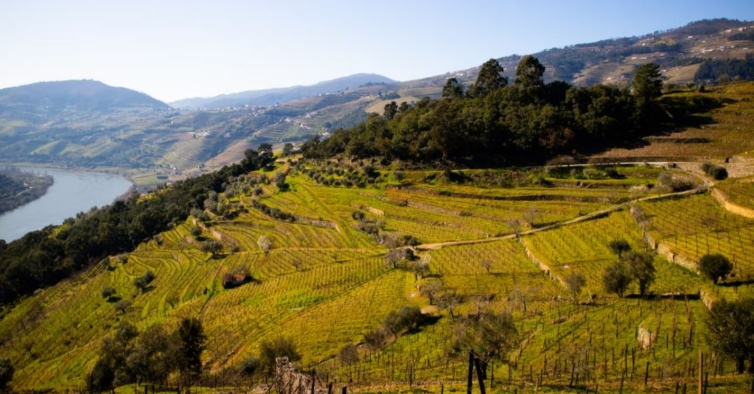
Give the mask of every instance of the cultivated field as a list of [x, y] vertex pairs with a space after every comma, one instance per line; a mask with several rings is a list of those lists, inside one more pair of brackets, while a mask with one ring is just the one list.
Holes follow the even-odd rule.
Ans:
[[[752, 293], [752, 285], [718, 286], [687, 269], [654, 254], [657, 275], [648, 297], [638, 297], [638, 286], [630, 286], [624, 299], [605, 292], [600, 281], [605, 268], [617, 260], [606, 244], [624, 238], [634, 250], [653, 252], [645, 240], [646, 231], [662, 244], [693, 261], [712, 251], [730, 256], [737, 277], [745, 281], [754, 274], [754, 221], [725, 212], [707, 193], [641, 202], [644, 217], [630, 214], [629, 200], [660, 195], [656, 177], [665, 170], [650, 166], [618, 167], [610, 178], [604, 168], [546, 172], [464, 171], [449, 175], [440, 171], [382, 171], [368, 177], [357, 168], [351, 171], [366, 180], [363, 186], [342, 187], [350, 172], [330, 163], [312, 163], [289, 168], [286, 192], [265, 183], [258, 197], [238, 179], [231, 194], [217, 199], [231, 207], [225, 218], [212, 212], [204, 224], [193, 218], [143, 244], [126, 256], [113, 256], [75, 278], [41, 291], [4, 312], [0, 324], [0, 349], [18, 365], [14, 386], [21, 389], [82, 388], [102, 342], [120, 322], [129, 321], [142, 330], [155, 323], [172, 329], [182, 317], [198, 316], [209, 335], [204, 360], [208, 374], [215, 374], [226, 386], [251, 384], [252, 380], [230, 382], [222, 372], [257, 354], [261, 342], [281, 336], [291, 338], [299, 348], [301, 368], [361, 391], [401, 390], [416, 385], [433, 392], [464, 389], [466, 358], [453, 347], [459, 316], [475, 315], [481, 310], [512, 312], [520, 338], [518, 345], [504, 358], [492, 362], [488, 384], [503, 392], [574, 391], [586, 389], [665, 392], [686, 385], [696, 389], [699, 351], [707, 355], [708, 392], [728, 392], [747, 388], [747, 378], [733, 374], [733, 361], [712, 353], [707, 336], [704, 297], [735, 299]], [[390, 312], [411, 305], [419, 307], [432, 323], [389, 339], [383, 349], [365, 345], [363, 335], [379, 327]], [[396, 239], [411, 239], [416, 248], [416, 261], [426, 262], [429, 271], [416, 275], [409, 262], [391, 264], [385, 260]], [[584, 290], [573, 299], [563, 283], [571, 273], [581, 273], [586, 279]], [[246, 272], [253, 280], [233, 288], [223, 288], [224, 274]], [[436, 294], [457, 294], [457, 301], [451, 308], [432, 299], [426, 288], [436, 288]], [[337, 354], [348, 344], [358, 345], [358, 361], [346, 364]], [[149, 270], [156, 276], [143, 292], [132, 281]], [[216, 256], [201, 249], [202, 242], [215, 239], [224, 247]], [[279, 219], [259, 209], [259, 204], [295, 216], [295, 220]], [[559, 226], [563, 222], [603, 210], [595, 219]], [[100, 293], [105, 286], [116, 288], [116, 297], [106, 300]], [[202, 235], [191, 235], [198, 224]]]

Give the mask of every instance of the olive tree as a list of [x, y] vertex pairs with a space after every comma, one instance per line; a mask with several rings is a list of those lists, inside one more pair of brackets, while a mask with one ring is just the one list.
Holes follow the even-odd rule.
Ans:
[[719, 278], [725, 279], [730, 273], [733, 267], [728, 258], [721, 254], [707, 254], [702, 257], [699, 262], [699, 271], [705, 276], [711, 279], [714, 283], [718, 282]]

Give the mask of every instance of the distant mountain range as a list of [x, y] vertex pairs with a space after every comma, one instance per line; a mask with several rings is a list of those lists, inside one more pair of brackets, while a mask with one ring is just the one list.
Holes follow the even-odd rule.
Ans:
[[273, 105], [307, 97], [336, 92], [350, 89], [354, 89], [367, 84], [378, 84], [395, 83], [396, 81], [378, 74], [371, 74], [361, 73], [322, 82], [308, 86], [296, 86], [284, 88], [276, 88], [260, 90], [252, 90], [206, 98], [193, 98], [178, 100], [169, 104], [175, 108], [206, 109], [214, 109], [228, 107], [238, 107], [246, 105]]

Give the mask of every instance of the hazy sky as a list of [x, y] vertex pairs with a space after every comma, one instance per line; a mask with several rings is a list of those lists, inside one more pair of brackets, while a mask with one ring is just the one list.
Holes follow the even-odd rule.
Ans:
[[498, 1], [383, 0], [379, 1], [265, 1], [215, 0], [211, 1], [107, 0], [0, 0], [0, 88], [42, 81], [73, 79], [92, 79], [141, 91], [164, 101], [265, 88], [309, 84], [361, 72], [378, 73], [397, 80], [409, 80], [472, 67], [492, 57], [531, 53], [550, 48], [608, 38], [638, 35], [680, 26], [695, 20], [722, 17], [754, 21], [754, 0], [691, 0], [620, 1], [616, 0]]

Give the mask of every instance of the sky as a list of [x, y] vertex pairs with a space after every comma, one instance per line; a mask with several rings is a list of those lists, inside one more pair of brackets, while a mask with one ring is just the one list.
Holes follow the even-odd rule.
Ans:
[[478, 66], [488, 59], [610, 38], [639, 35], [681, 26], [696, 20], [722, 17], [754, 21], [753, 0], [567, 0], [475, 0], [457, 1], [435, 0], [307, 0], [248, 0], [178, 1], [142, 0], [0, 0], [0, 88], [53, 80], [92, 79], [140, 91], [167, 102], [190, 97], [205, 97], [248, 90], [311, 84], [361, 72], [375, 73], [403, 81], [421, 78]]

